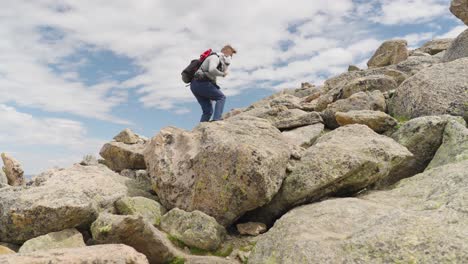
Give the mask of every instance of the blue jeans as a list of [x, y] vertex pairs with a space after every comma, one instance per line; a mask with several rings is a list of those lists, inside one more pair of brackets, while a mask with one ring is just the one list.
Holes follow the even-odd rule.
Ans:
[[201, 117], [200, 122], [205, 122], [209, 121], [213, 113], [212, 100], [216, 101], [213, 118], [214, 121], [221, 119], [223, 111], [226, 98], [224, 94], [220, 90], [219, 86], [210, 81], [201, 81], [193, 80], [190, 86], [192, 92], [201, 106], [203, 113]]

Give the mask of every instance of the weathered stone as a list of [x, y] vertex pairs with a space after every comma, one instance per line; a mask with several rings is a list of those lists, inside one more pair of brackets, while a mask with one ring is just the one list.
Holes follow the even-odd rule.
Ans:
[[333, 129], [339, 127], [339, 124], [336, 122], [335, 115], [338, 112], [346, 112], [354, 110], [366, 110], [381, 111], [385, 112], [386, 108], [386, 104], [385, 99], [383, 95], [380, 91], [376, 90], [371, 92], [359, 92], [353, 95], [348, 98], [339, 100], [331, 104], [321, 113], [324, 122], [327, 127]]
[[361, 92], [377, 90], [381, 91], [382, 93], [388, 91], [396, 89], [398, 85], [393, 78], [383, 75], [372, 75], [370, 76], [358, 78], [352, 81], [343, 87], [343, 93], [342, 98], [347, 98], [356, 93]]
[[357, 111], [351, 111], [343, 113], [344, 112], [337, 112], [335, 116], [337, 123], [341, 126], [352, 124], [361, 124], [367, 126], [373, 130], [378, 133], [383, 133], [397, 125], [397, 121], [393, 118], [385, 113], [380, 111], [362, 110]]
[[443, 51], [447, 50], [451, 44], [453, 40], [454, 39], [448, 38], [444, 38], [446, 39], [435, 39], [427, 42], [421, 47], [416, 50], [419, 51], [430, 54], [430, 55], [434, 55]]
[[5, 153], [2, 153], [1, 156], [2, 159], [4, 164], [3, 170], [8, 180], [8, 184], [12, 186], [19, 186], [24, 185], [25, 181], [24, 174], [24, 172], [20, 163], [15, 159], [9, 155]]
[[292, 144], [306, 148], [310, 147], [320, 136], [324, 129], [324, 125], [320, 123], [317, 124], [301, 127], [295, 129], [282, 132], [283, 137]]
[[468, 29], [463, 32], [454, 40], [450, 46], [446, 51], [442, 59], [443, 62], [448, 62], [456, 60], [461, 58], [465, 58], [468, 57]]
[[67, 248], [84, 247], [86, 246], [84, 242], [82, 234], [78, 230], [74, 229], [67, 229], [65, 230], [51, 233], [31, 239], [25, 242], [19, 250], [19, 253], [28, 253], [36, 251], [45, 250], [57, 249], [62, 248]]
[[451, 3], [450, 10], [455, 16], [461, 20], [467, 25], [468, 25], [468, 1], [466, 0], [452, 0]]
[[[145, 191], [149, 193], [154, 193], [152, 184], [151, 179], [151, 178], [146, 170], [136, 170], [124, 169], [126, 170], [123, 170], [119, 173], [120, 175], [134, 180], [135, 181], [131, 181], [135, 183], [135, 187]], [[145, 197], [150, 198], [156, 198], [154, 197], [149, 197], [146, 195], [144, 195]]]
[[466, 174], [468, 167], [468, 161], [437, 168], [402, 181], [393, 190], [376, 192], [361, 197], [361, 199], [353, 198], [333, 199], [296, 208], [289, 212], [276, 222], [273, 228], [259, 239], [249, 258], [249, 263], [282, 263], [286, 264], [305, 263], [409, 263], [417, 261], [423, 263], [464, 263], [468, 258], [468, 245], [466, 241], [468, 226], [466, 207], [466, 196], [468, 185]]
[[408, 57], [407, 43], [406, 40], [389, 40], [391, 41], [386, 41], [380, 46], [372, 57], [368, 62], [367, 65], [371, 68], [386, 66], [396, 64], [407, 59]]
[[401, 72], [403, 72], [408, 75], [406, 76], [411, 76], [416, 74], [420, 71], [422, 70], [430, 67], [441, 62], [441, 58], [440, 57], [432, 56], [413, 56], [408, 58], [408, 59], [393, 66], [395, 69]]
[[20, 188], [0, 188], [0, 241], [15, 243], [20, 243], [38, 236], [70, 228], [89, 225], [97, 217], [98, 211], [107, 208], [112, 208], [115, 201], [124, 196], [129, 195], [131, 188], [126, 186], [133, 180], [118, 175], [104, 166], [87, 166], [75, 165], [67, 169], [52, 169], [34, 178], [31, 186]]
[[163, 206], [168, 209], [176, 207], [186, 211], [199, 210], [213, 217], [221, 224], [227, 226], [233, 222], [247, 211], [252, 210], [268, 202], [278, 190], [285, 175], [285, 171], [290, 155], [290, 149], [286, 141], [282, 137], [281, 133], [266, 120], [245, 116], [236, 116], [228, 120], [216, 122], [203, 123], [194, 128], [192, 132], [170, 127], [164, 129], [152, 139], [145, 151], [145, 159], [147, 163], [149, 172], [155, 183], [155, 190]]
[[125, 169], [146, 169], [143, 152], [145, 145], [143, 144], [133, 144], [131, 145], [119, 142], [109, 142], [102, 147], [100, 151], [100, 155], [106, 160], [106, 164], [113, 170], [119, 172]]
[[84, 159], [80, 162], [80, 165], [87, 166], [95, 166], [99, 164], [96, 158], [92, 155], [86, 155], [82, 158]]
[[387, 176], [391, 171], [413, 155], [407, 149], [386, 136], [379, 135], [366, 126], [362, 125], [349, 125], [337, 129], [319, 138], [313, 146], [306, 150], [300, 162], [297, 163], [293, 170], [284, 181], [280, 190], [269, 204], [249, 214], [252, 220], [269, 223], [289, 209], [295, 206], [309, 202], [315, 201], [330, 195], [352, 194]]
[[7, 247], [0, 245], [0, 255], [13, 254], [17, 253], [16, 252]]
[[323, 123], [323, 121], [319, 113], [315, 112], [309, 112], [311, 113], [306, 113], [302, 115], [285, 119], [281, 119], [273, 123], [273, 125], [277, 128], [281, 130], [289, 129], [293, 129], [299, 127], [311, 125], [319, 123]]
[[3, 170], [4, 169], [0, 167], [0, 184], [8, 185], [6, 184], [8, 184], [8, 180]]
[[0, 242], [0, 246], [6, 247], [7, 248], [15, 252], [15, 253], [19, 251], [20, 246], [15, 244], [7, 243]]
[[219, 247], [223, 240], [226, 234], [224, 227], [217, 223], [214, 218], [196, 210], [192, 212], [186, 212], [177, 208], [174, 208], [162, 217], [161, 222], [161, 229], [175, 238], [181, 241], [186, 245], [206, 250], [213, 251]]
[[241, 235], [247, 235], [256, 236], [265, 232], [266, 232], [267, 228], [265, 224], [264, 223], [256, 222], [246, 222], [248, 223], [237, 224], [236, 227], [238, 231]]
[[128, 128], [126, 128], [113, 138], [115, 141], [127, 144], [135, 144], [139, 142], [139, 136], [134, 133], [133, 131]]
[[414, 175], [423, 171], [431, 160], [442, 142], [442, 137], [445, 126], [449, 120], [454, 119], [454, 117], [446, 116], [427, 116], [425, 117], [415, 118], [405, 123], [394, 133], [391, 136], [394, 140], [407, 148], [414, 156], [395, 170], [387, 177], [383, 179], [376, 184], [379, 188], [388, 186], [400, 180]]
[[428, 170], [440, 166], [461, 161], [464, 160], [468, 160], [468, 130], [465, 125], [461, 123], [453, 120], [447, 122], [444, 131], [442, 143], [435, 154], [430, 163], [425, 170]]
[[456, 115], [460, 115], [468, 110], [468, 105], [465, 103], [468, 102], [468, 58], [464, 58], [448, 63], [442, 63], [423, 70], [407, 80], [397, 88], [394, 96], [389, 102], [389, 112], [394, 116], [413, 118], [421, 116], [448, 114]]
[[98, 245], [94, 246], [77, 248], [57, 249], [46, 251], [42, 251], [20, 254], [16, 254], [0, 256], [0, 263], [11, 264], [60, 264], [64, 263], [71, 264], [84, 264], [95, 263], [118, 264], [126, 263], [139, 264], [150, 264], [145, 256], [129, 246], [121, 245]]
[[409, 54], [410, 57], [415, 56], [432, 56], [429, 53], [423, 52], [419, 50], [412, 50], [414, 51], [410, 51]]
[[355, 71], [359, 71], [362, 70], [358, 67], [354, 65], [349, 65], [348, 68], [348, 72]]
[[125, 244], [134, 248], [139, 252], [143, 253], [148, 259], [150, 263], [167, 263], [182, 253], [174, 247], [164, 233], [155, 228], [152, 224], [144, 220], [142, 216], [130, 216], [114, 215], [105, 213], [101, 213], [95, 222], [91, 226], [91, 231], [94, 241], [99, 244], [116, 244], [120, 243]]
[[140, 215], [146, 220], [157, 227], [160, 223], [162, 215], [166, 213], [166, 209], [162, 207], [159, 203], [153, 200], [143, 197], [124, 197], [115, 202], [115, 206], [119, 214], [126, 215], [136, 215], [136, 216]]

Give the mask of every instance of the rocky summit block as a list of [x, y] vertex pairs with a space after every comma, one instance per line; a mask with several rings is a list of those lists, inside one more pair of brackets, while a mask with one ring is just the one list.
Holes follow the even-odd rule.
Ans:
[[131, 247], [119, 244], [113, 245], [101, 245], [86, 247], [61, 249], [57, 249], [46, 251], [39, 251], [30, 253], [6, 255], [0, 256], [0, 263], [9, 264], [60, 264], [64, 263], [71, 264], [84, 264], [95, 263], [118, 264], [126, 263], [137, 264], [149, 264], [149, 263], [146, 257]]
[[24, 172], [20, 163], [15, 159], [9, 155], [5, 153], [2, 153], [1, 156], [2, 159], [4, 164], [4, 167], [0, 169], [2, 169], [6, 176], [8, 180], [8, 184], [12, 186], [20, 186], [24, 184], [25, 183]]
[[86, 246], [84, 242], [82, 234], [78, 230], [74, 229], [67, 229], [62, 231], [49, 233], [49, 234], [37, 237], [29, 240], [24, 243], [19, 250], [19, 253], [26, 253], [43, 250], [48, 250], [60, 248], [67, 248], [84, 247]]
[[461, 58], [465, 58], [468, 57], [468, 29], [463, 32], [454, 40], [450, 46], [446, 51], [442, 59], [443, 62], [448, 62], [456, 60]]
[[455, 16], [461, 20], [467, 25], [468, 25], [468, 0], [452, 0], [451, 3], [450, 10]]
[[386, 113], [380, 111], [362, 110], [358, 110], [360, 111], [337, 112], [335, 116], [337, 121], [340, 126], [343, 126], [351, 124], [362, 124], [367, 126], [376, 132], [381, 133], [385, 132], [389, 130], [397, 125], [397, 121]]
[[150, 142], [144, 153], [149, 172], [155, 183], [155, 191], [164, 207], [170, 209], [177, 207], [186, 211], [199, 210], [213, 217], [221, 224], [226, 226], [230, 224], [247, 211], [252, 210], [270, 201], [273, 196], [278, 190], [286, 174], [286, 169], [290, 154], [290, 149], [287, 142], [283, 139], [279, 130], [272, 126], [270, 122], [259, 118], [238, 116], [225, 121], [203, 123], [194, 128], [191, 132], [171, 127], [163, 129]]
[[113, 208], [113, 203], [121, 197], [129, 195], [131, 188], [127, 186], [131, 180], [115, 173], [103, 165], [95, 166], [87, 166], [75, 165], [66, 169], [52, 169], [34, 178], [31, 186], [23, 187], [12, 187], [0, 189], [0, 241], [20, 244], [29, 239], [52, 232], [60, 231], [69, 228], [88, 225], [96, 219], [99, 210], [107, 208]]
[[269, 204], [247, 215], [247, 219], [256, 220], [260, 222], [271, 223], [274, 219], [295, 206], [309, 202], [316, 201], [324, 197], [332, 195], [350, 195], [387, 176], [391, 170], [397, 167], [412, 156], [408, 150], [390, 138], [377, 134], [366, 126], [357, 124], [341, 127], [322, 136], [313, 146], [306, 150], [301, 159], [284, 181], [279, 192]]
[[442, 63], [434, 65], [430, 68], [424, 69], [412, 77], [408, 79], [401, 85], [397, 89], [394, 96], [388, 102], [389, 112], [394, 116], [412, 118], [422, 116], [447, 114], [463, 116], [468, 120], [468, 58], [463, 58], [447, 63]]
[[177, 208], [175, 208], [165, 214], [161, 220], [161, 229], [172, 236], [172, 237], [181, 241], [188, 246], [206, 250], [213, 251], [217, 249], [223, 241], [226, 235], [226, 231], [224, 227], [218, 224], [214, 218], [196, 210], [192, 212], [186, 212]]
[[114, 141], [105, 144], [100, 150], [100, 154], [105, 160], [103, 163], [113, 170], [117, 172], [127, 169], [132, 169], [136, 170], [141, 169], [146, 169], [143, 152], [145, 145], [141, 143], [135, 144], [128, 144], [120, 142], [114, 142]]
[[468, 235], [468, 216], [466, 211], [468, 180], [465, 173], [468, 169], [468, 160], [436, 168], [402, 181], [391, 190], [375, 192], [356, 198], [333, 199], [293, 209], [276, 222], [273, 228], [259, 239], [249, 258], [248, 263], [260, 264], [333, 263], [465, 263], [468, 259], [468, 245], [465, 240]]
[[396, 64], [403, 61], [408, 58], [407, 40], [390, 40], [383, 42], [369, 61], [368, 61], [367, 65], [371, 68], [386, 66]]

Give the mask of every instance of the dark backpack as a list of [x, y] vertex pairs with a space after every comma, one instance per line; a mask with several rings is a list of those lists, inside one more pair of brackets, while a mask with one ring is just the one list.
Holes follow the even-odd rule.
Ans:
[[199, 59], [192, 60], [188, 66], [181, 72], [183, 82], [186, 83], [190, 83], [193, 79], [195, 74], [202, 64], [206, 58], [214, 54], [217, 54], [212, 52], [212, 49], [207, 50], [201, 54]]

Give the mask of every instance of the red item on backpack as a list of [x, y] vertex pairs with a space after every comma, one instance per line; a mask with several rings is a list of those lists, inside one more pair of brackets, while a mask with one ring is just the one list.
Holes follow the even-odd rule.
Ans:
[[207, 50], [200, 55], [200, 62], [203, 62], [206, 58], [212, 54], [212, 49], [209, 49]]

